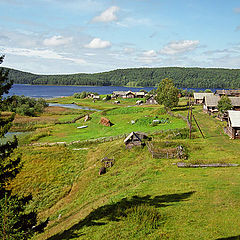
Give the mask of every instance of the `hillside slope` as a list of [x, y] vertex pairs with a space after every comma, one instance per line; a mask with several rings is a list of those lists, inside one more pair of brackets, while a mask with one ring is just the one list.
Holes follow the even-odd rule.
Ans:
[[13, 80], [17, 84], [40, 84], [63, 85], [80, 85], [103, 86], [156, 86], [163, 78], [170, 78], [174, 80], [175, 85], [179, 88], [240, 88], [240, 69], [195, 68], [167, 67], [163, 67], [161, 68], [141, 68], [123, 69], [119, 69], [112, 71], [100, 73], [88, 74], [78, 73], [80, 74], [51, 75], [38, 75], [24, 72], [12, 69], [10, 69], [9, 78]]

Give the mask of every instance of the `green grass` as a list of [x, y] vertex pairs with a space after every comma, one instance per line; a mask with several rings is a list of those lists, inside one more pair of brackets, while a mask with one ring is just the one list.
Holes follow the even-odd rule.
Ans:
[[[123, 107], [119, 108], [101, 112], [97, 112], [91, 115], [91, 120], [85, 123], [83, 119], [74, 124], [62, 125], [57, 125], [51, 128], [51, 136], [43, 138], [41, 138], [41, 142], [52, 142], [63, 141], [70, 142], [80, 140], [94, 139], [102, 137], [118, 136], [127, 133], [134, 131], [139, 131], [152, 133], [158, 131], [170, 129], [178, 129], [186, 127], [186, 123], [181, 119], [176, 118], [162, 113], [162, 111], [154, 107]], [[100, 122], [101, 117], [105, 117], [109, 119], [114, 125], [110, 127], [103, 126]], [[158, 124], [157, 126], [153, 126], [152, 123], [154, 119], [164, 120], [169, 119], [164, 123]], [[82, 129], [77, 129], [77, 126], [87, 125], [89, 127]], [[130, 123], [134, 119], [135, 124]]]
[[[185, 240], [200, 239], [206, 240], [211, 239], [228, 238], [240, 235], [239, 225], [240, 221], [240, 168], [205, 168], [189, 169], [179, 168], [174, 164], [180, 160], [174, 159], [153, 159], [146, 148], [137, 147], [132, 149], [126, 149], [122, 139], [110, 142], [89, 144], [76, 144], [70, 147], [35, 147], [23, 146], [18, 150], [23, 153], [23, 161], [24, 165], [22, 171], [11, 185], [14, 193], [26, 194], [32, 193], [34, 197], [30, 207], [37, 210], [39, 219], [44, 220], [49, 217], [50, 221], [44, 233], [37, 235], [34, 239], [42, 240], [75, 239], [183, 239]], [[193, 111], [206, 137], [204, 140], [198, 131], [193, 132], [194, 139], [179, 139], [175, 131], [169, 131], [153, 135], [153, 141], [158, 142], [170, 141], [177, 144], [181, 143], [188, 147], [189, 159], [185, 162], [203, 162], [210, 163], [215, 162], [240, 163], [240, 140], [231, 140], [223, 132], [223, 123], [203, 113], [200, 107], [195, 107]], [[164, 127], [174, 128], [182, 124], [182, 120], [165, 115], [159, 108], [130, 107], [106, 111], [104, 116], [110, 119], [115, 125], [111, 128], [100, 126], [98, 122], [102, 112], [93, 113], [88, 129], [92, 126], [90, 134], [82, 130], [81, 134], [88, 136], [96, 136], [103, 131], [104, 136], [108, 134], [107, 130], [117, 134], [128, 129], [156, 129], [149, 125], [148, 119], [153, 119], [157, 116], [161, 118], [169, 117], [170, 123], [156, 126], [160, 129]], [[50, 138], [54, 140], [56, 133], [63, 134], [55, 140], [72, 139], [76, 137], [68, 133], [76, 130], [76, 125], [83, 124], [81, 121], [72, 128], [67, 125], [59, 125], [59, 131], [52, 129]], [[100, 160], [104, 157], [114, 158], [115, 162], [112, 168], [107, 169], [106, 175], [99, 176], [98, 171], [102, 164]], [[188, 111], [179, 108], [174, 113], [180, 113], [186, 116]], [[140, 121], [132, 125], [128, 123], [133, 117]], [[182, 136], [188, 135], [182, 130]], [[122, 126], [117, 126], [119, 121]]]

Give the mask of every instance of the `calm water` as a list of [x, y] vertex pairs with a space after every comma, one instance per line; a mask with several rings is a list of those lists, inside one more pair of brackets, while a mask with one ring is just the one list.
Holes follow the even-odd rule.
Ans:
[[126, 91], [130, 90], [135, 91], [139, 91], [142, 89], [149, 91], [153, 89], [153, 87], [135, 88], [126, 87], [110, 86], [57, 86], [37, 85], [36, 85], [14, 84], [10, 90], [9, 95], [23, 95], [31, 97], [40, 98], [40, 97], [45, 98], [51, 98], [65, 96], [71, 96], [75, 93], [84, 91], [89, 92], [96, 92], [99, 94], [110, 94], [114, 91]]
[[[24, 95], [29, 97], [40, 98], [40, 97], [45, 98], [52, 98], [66, 96], [71, 96], [75, 93], [84, 91], [89, 92], [96, 92], [99, 94], [110, 94], [114, 91], [126, 91], [130, 90], [135, 92], [140, 90], [143, 89], [147, 91], [149, 91], [153, 89], [153, 87], [136, 88], [132, 87], [110, 86], [59, 86], [37, 85], [14, 84], [10, 90], [9, 95]], [[206, 90], [204, 89], [198, 89], [194, 88], [196, 89], [191, 89], [197, 92], [201, 90]], [[212, 89], [210, 90], [214, 91], [217, 89]]]
[[49, 106], [57, 106], [67, 108], [76, 109], [91, 110], [96, 111], [100, 111], [100, 110], [92, 108], [85, 107], [76, 105], [77, 104], [63, 104], [53, 103], [49, 103]]

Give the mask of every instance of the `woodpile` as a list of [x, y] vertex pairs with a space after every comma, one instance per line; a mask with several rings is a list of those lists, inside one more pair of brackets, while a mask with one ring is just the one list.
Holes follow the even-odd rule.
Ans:
[[112, 126], [113, 125], [110, 121], [110, 120], [105, 117], [101, 117], [100, 124], [104, 125], [105, 126]]

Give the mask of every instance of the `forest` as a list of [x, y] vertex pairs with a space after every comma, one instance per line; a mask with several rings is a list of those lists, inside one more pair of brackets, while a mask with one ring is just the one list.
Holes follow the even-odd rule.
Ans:
[[9, 69], [9, 79], [14, 81], [15, 84], [52, 85], [78, 85], [101, 86], [115, 86], [146, 87], [151, 86], [156, 87], [161, 80], [167, 78], [172, 79], [176, 87], [181, 88], [240, 88], [240, 69], [203, 68], [194, 68], [172, 67], [162, 67], [160, 68], [142, 68], [120, 69], [107, 72], [88, 74], [84, 73], [55, 75], [39, 75], [20, 71], [12, 69]]

